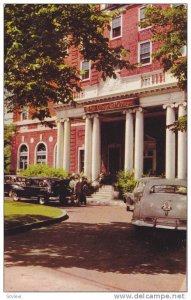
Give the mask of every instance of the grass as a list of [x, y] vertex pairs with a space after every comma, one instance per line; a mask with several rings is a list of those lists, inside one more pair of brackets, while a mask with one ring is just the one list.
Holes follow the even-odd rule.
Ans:
[[10, 200], [5, 199], [4, 206], [4, 219], [5, 229], [12, 228], [18, 226], [36, 222], [45, 220], [58, 217], [62, 215], [62, 210], [52, 207], [44, 205], [35, 204], [20, 202], [14, 202]]

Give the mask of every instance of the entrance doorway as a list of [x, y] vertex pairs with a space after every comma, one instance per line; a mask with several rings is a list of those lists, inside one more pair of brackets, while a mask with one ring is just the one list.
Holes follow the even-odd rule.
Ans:
[[108, 165], [109, 173], [114, 174], [116, 174], [121, 168], [121, 145], [111, 144], [109, 145], [108, 146]]

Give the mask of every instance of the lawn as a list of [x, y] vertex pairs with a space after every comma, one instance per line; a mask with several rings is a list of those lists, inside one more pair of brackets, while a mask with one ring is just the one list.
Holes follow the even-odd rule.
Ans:
[[63, 213], [63, 211], [57, 208], [52, 207], [44, 205], [35, 204], [20, 202], [13, 202], [12, 200], [8, 200], [6, 199], [4, 203], [4, 217], [5, 229], [11, 228], [22, 225], [41, 221], [61, 216]]

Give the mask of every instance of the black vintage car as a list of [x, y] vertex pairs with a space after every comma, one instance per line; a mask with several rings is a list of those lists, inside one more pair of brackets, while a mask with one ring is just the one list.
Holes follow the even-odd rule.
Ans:
[[59, 199], [61, 203], [66, 203], [68, 198], [71, 197], [72, 193], [70, 188], [69, 187], [69, 180], [65, 179], [52, 178], [40, 177], [29, 177], [17, 176], [16, 179], [15, 183], [12, 185], [11, 190], [11, 195], [14, 201], [19, 201], [21, 198], [38, 199], [39, 203], [40, 204], [44, 204], [48, 203], [49, 200], [55, 200]]
[[12, 195], [12, 186], [15, 184], [17, 176], [15, 175], [5, 175], [4, 178], [4, 194], [9, 196], [10, 198]]

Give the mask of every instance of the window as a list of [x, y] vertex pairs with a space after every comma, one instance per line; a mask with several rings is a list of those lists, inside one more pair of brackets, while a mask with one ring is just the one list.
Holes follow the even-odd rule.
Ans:
[[46, 148], [45, 144], [41, 143], [37, 146], [36, 159], [37, 165], [38, 163], [42, 164], [46, 164], [46, 156], [47, 156], [46, 152]]
[[151, 63], [151, 45], [150, 40], [149, 42], [145, 42], [140, 44], [140, 53], [139, 62], [142, 64], [147, 64]]
[[116, 17], [116, 18], [112, 20], [112, 25], [111, 23], [112, 31], [111, 29], [112, 38], [116, 38], [121, 36], [121, 16], [120, 16]]
[[86, 80], [90, 78], [90, 66], [89, 61], [83, 61], [81, 65], [82, 76], [82, 80]]
[[27, 107], [23, 107], [21, 114], [21, 121], [27, 120], [28, 118], [28, 108]]
[[145, 18], [145, 12], [146, 6], [142, 7], [141, 6], [139, 13], [139, 21], [143, 21]]
[[19, 153], [19, 169], [26, 169], [28, 164], [28, 149], [26, 145], [22, 145], [20, 148]]
[[82, 172], [84, 172], [84, 149], [80, 148], [79, 147], [78, 161], [79, 159], [78, 164], [79, 162], [79, 173]]
[[185, 186], [173, 185], [156, 185], [152, 187], [151, 190], [152, 193], [166, 193], [181, 194], [186, 195], [187, 193], [187, 188]]

